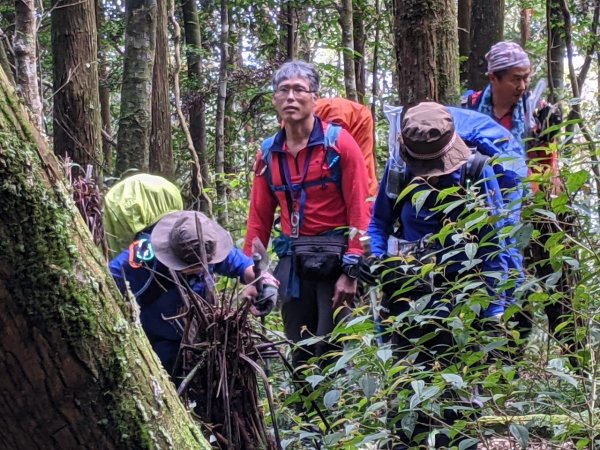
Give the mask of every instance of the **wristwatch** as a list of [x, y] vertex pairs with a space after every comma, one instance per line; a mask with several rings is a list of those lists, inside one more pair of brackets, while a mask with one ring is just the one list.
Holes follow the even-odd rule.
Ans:
[[352, 279], [354, 279], [358, 278], [360, 269], [358, 262], [354, 263], [343, 263], [342, 266], [342, 270], [345, 275]]

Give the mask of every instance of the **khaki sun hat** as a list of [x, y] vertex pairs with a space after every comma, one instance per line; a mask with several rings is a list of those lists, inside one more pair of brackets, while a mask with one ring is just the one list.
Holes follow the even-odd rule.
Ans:
[[200, 235], [206, 252], [207, 262], [211, 264], [222, 262], [233, 248], [233, 241], [228, 232], [217, 223], [199, 212], [191, 211], [181, 211], [164, 216], [155, 226], [151, 235], [151, 242], [156, 257], [164, 265], [174, 270], [181, 270], [200, 264]]
[[471, 151], [455, 131], [453, 120], [451, 114], [445, 106], [434, 102], [423, 102], [408, 109], [402, 120], [401, 145], [400, 145], [402, 156], [412, 173], [416, 176], [438, 176], [448, 174], [456, 170], [467, 161], [471, 155]]

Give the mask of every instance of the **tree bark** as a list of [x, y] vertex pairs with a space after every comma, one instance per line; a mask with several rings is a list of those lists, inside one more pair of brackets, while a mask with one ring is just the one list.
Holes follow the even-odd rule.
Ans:
[[219, 221], [222, 225], [227, 223], [227, 215], [226, 208], [227, 204], [225, 180], [225, 113], [227, 93], [227, 83], [228, 73], [227, 66], [229, 59], [229, 18], [227, 0], [220, 0], [220, 18], [221, 22], [220, 41], [220, 60], [218, 88], [215, 133], [215, 168], [217, 199], [219, 203], [218, 216]]
[[0, 30], [0, 65], [4, 71], [5, 74], [11, 85], [16, 86], [16, 83], [13, 74], [13, 69], [11, 65], [11, 61], [6, 50], [5, 38], [6, 38], [4, 31]]
[[[188, 77], [190, 81], [190, 91], [188, 95], [190, 132], [194, 146], [201, 168], [201, 173], [198, 173], [194, 165], [192, 175], [192, 196], [197, 199], [201, 193], [197, 191], [197, 180], [201, 175], [202, 181], [201, 185], [205, 187], [209, 186], [209, 170], [206, 127], [206, 104], [203, 89], [204, 80], [202, 66], [202, 39], [197, 8], [195, 0], [182, 0], [187, 63], [188, 69]], [[207, 206], [205, 202], [200, 202], [200, 211], [207, 212]]]
[[118, 135], [117, 159], [116, 164], [117, 174], [121, 174], [129, 169], [137, 169], [143, 171], [149, 171], [149, 144], [152, 120], [152, 81], [156, 33], [157, 7], [156, 0], [127, 0], [125, 5], [126, 9], [125, 49], [121, 102], [121, 106]]
[[103, 135], [102, 138], [102, 146], [103, 164], [104, 172], [108, 174], [112, 173], [113, 165], [112, 121], [110, 92], [109, 81], [109, 67], [106, 58], [106, 50], [102, 40], [103, 29], [105, 21], [104, 0], [96, 0], [96, 22], [98, 34], [98, 66], [100, 111]]
[[487, 64], [485, 60], [485, 55], [490, 49], [493, 44], [503, 40], [504, 11], [505, 7], [504, 0], [473, 0], [472, 7], [470, 35], [470, 50], [468, 63], [469, 71], [470, 88], [477, 90], [481, 89], [487, 84], [488, 80], [486, 75], [487, 69]]
[[150, 137], [149, 158], [149, 168], [151, 173], [161, 175], [170, 179], [174, 176], [173, 165], [173, 154], [171, 136], [171, 113], [169, 93], [168, 32], [167, 0], [157, 2], [156, 41], [153, 72], [152, 93], [152, 124]]
[[87, 164], [92, 164], [97, 168], [102, 167], [101, 132], [101, 124], [98, 87], [97, 44], [95, 5], [93, 0], [53, 0], [54, 9], [51, 15], [52, 23], [52, 47], [54, 59], [54, 126], [53, 130], [54, 152], [61, 157], [67, 155], [84, 170]]
[[342, 38], [342, 47], [344, 74], [344, 82], [346, 98], [353, 101], [358, 101], [354, 63], [354, 45], [353, 34], [354, 30], [353, 21], [353, 9], [352, 0], [341, 0], [341, 4], [338, 8], [339, 12], [339, 20], [341, 28]]
[[357, 97], [359, 103], [363, 104], [366, 93], [366, 77], [365, 46], [366, 36], [364, 18], [365, 20], [365, 14], [366, 2], [360, 0], [356, 2], [353, 17], [353, 32], [354, 54], [354, 64], [356, 85]]
[[552, 103], [556, 103], [560, 97], [560, 92], [564, 87], [564, 67], [565, 43], [563, 38], [564, 32], [564, 24], [559, 0], [547, 0], [546, 8], [547, 16], [547, 35], [549, 36], [547, 44], [547, 68], [550, 94], [548, 99]]
[[458, 39], [460, 63], [460, 81], [467, 86], [469, 85], [468, 66], [468, 60], [470, 52], [470, 25], [472, 0], [458, 0]]
[[520, 24], [521, 46], [524, 48], [529, 40], [531, 39], [531, 24], [532, 8], [522, 8], [520, 12]]
[[43, 107], [38, 83], [37, 64], [37, 46], [36, 15], [35, 0], [15, 0], [15, 32], [13, 40], [13, 47], [15, 59], [17, 90], [25, 100], [31, 111], [35, 122], [39, 129], [43, 130]]
[[127, 301], [121, 297], [105, 267], [105, 262], [91, 241], [89, 232], [73, 205], [55, 157], [50, 153], [38, 132], [27, 120], [4, 74], [0, 71], [0, 167], [0, 363], [3, 375], [0, 379], [0, 418], [0, 447], [17, 450], [48, 449], [147, 449], [162, 448], [211, 449], [177, 398], [173, 387], [166, 377]]
[[449, 104], [456, 104], [458, 100], [458, 53], [456, 8], [453, 0], [430, 0], [426, 2], [418, 0], [394, 0], [393, 12], [399, 99], [401, 103], [405, 105], [427, 99]]

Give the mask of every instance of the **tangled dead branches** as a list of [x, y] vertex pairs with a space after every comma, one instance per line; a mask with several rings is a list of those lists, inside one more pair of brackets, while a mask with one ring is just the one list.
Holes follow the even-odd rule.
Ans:
[[239, 301], [234, 294], [216, 301], [201, 297], [190, 289], [176, 273], [172, 272], [172, 276], [180, 281], [178, 286], [187, 309], [171, 320], [176, 320], [183, 326], [184, 332], [178, 360], [178, 373], [181, 377], [178, 392], [199, 417], [201, 421], [215, 438], [220, 448], [229, 449], [281, 448], [276, 422], [273, 417], [274, 437], [267, 432], [258, 393], [258, 380], [262, 379], [271, 409], [271, 416], [274, 417], [270, 387], [261, 366], [266, 358], [277, 357], [279, 353], [271, 342], [256, 329], [256, 325], [249, 314], [249, 302], [243, 300]]

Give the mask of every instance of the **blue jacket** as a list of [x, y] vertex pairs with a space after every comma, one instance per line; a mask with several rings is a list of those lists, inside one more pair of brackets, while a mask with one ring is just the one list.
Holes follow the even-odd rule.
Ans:
[[[125, 249], [109, 263], [109, 269], [117, 285], [122, 293], [126, 291], [125, 280], [129, 283], [130, 288], [140, 306], [140, 318], [144, 331], [167, 372], [172, 373], [182, 337], [181, 331], [173, 321], [167, 321], [162, 318], [176, 316], [183, 303], [176, 286], [171, 280], [169, 270], [155, 258], [150, 258], [142, 263], [138, 258], [139, 243], [145, 238], [149, 242], [150, 235], [147, 231], [140, 233], [132, 248], [136, 253], [134, 259], [134, 268], [130, 263], [130, 249]], [[254, 265], [252, 259], [243, 254], [239, 249], [233, 248], [225, 260], [220, 263], [209, 266], [209, 272], [243, 280], [244, 272], [249, 266]], [[203, 297], [206, 284], [203, 276], [187, 275], [186, 280], [193, 291]]]
[[[426, 184], [421, 183], [408, 195], [397, 203], [385, 193], [390, 165], [389, 161], [381, 181], [367, 233], [371, 236], [372, 254], [382, 257], [386, 257], [388, 237], [393, 234], [396, 221], [400, 224], [398, 237], [410, 241], [415, 241], [430, 233], [438, 234], [448, 219], [455, 221], [463, 211], [463, 207], [457, 207], [447, 213], [433, 211], [434, 207], [439, 207], [436, 194], [431, 192], [418, 212], [411, 199], [417, 192], [430, 189]], [[478, 233], [479, 242], [488, 234], [487, 242], [493, 245], [479, 246], [475, 258], [483, 260], [478, 267], [484, 273], [497, 272], [501, 279], [506, 279], [509, 271], [511, 255], [503, 241], [499, 238], [497, 233], [491, 233], [495, 229], [499, 230], [505, 225], [505, 220], [500, 220], [492, 227], [486, 224]], [[504, 216], [506, 212], [497, 178], [492, 167], [486, 164], [479, 183], [485, 196], [485, 202], [490, 214]], [[454, 186], [460, 186], [461, 168], [451, 173], [440, 177], [435, 188], [440, 190]], [[461, 263], [469, 258], [461, 251], [450, 258], [445, 271], [446, 277], [451, 277], [464, 267]], [[506, 303], [505, 294], [497, 294], [494, 288], [498, 282], [495, 276], [486, 276], [488, 290], [496, 299], [496, 304], [502, 306]], [[450, 235], [446, 239], [445, 248], [452, 247], [452, 239]], [[443, 203], [448, 203], [451, 199], [447, 197]], [[500, 312], [496, 307], [493, 314]], [[417, 183], [416, 179], [409, 183]], [[457, 247], [450, 250], [461, 249]]]

